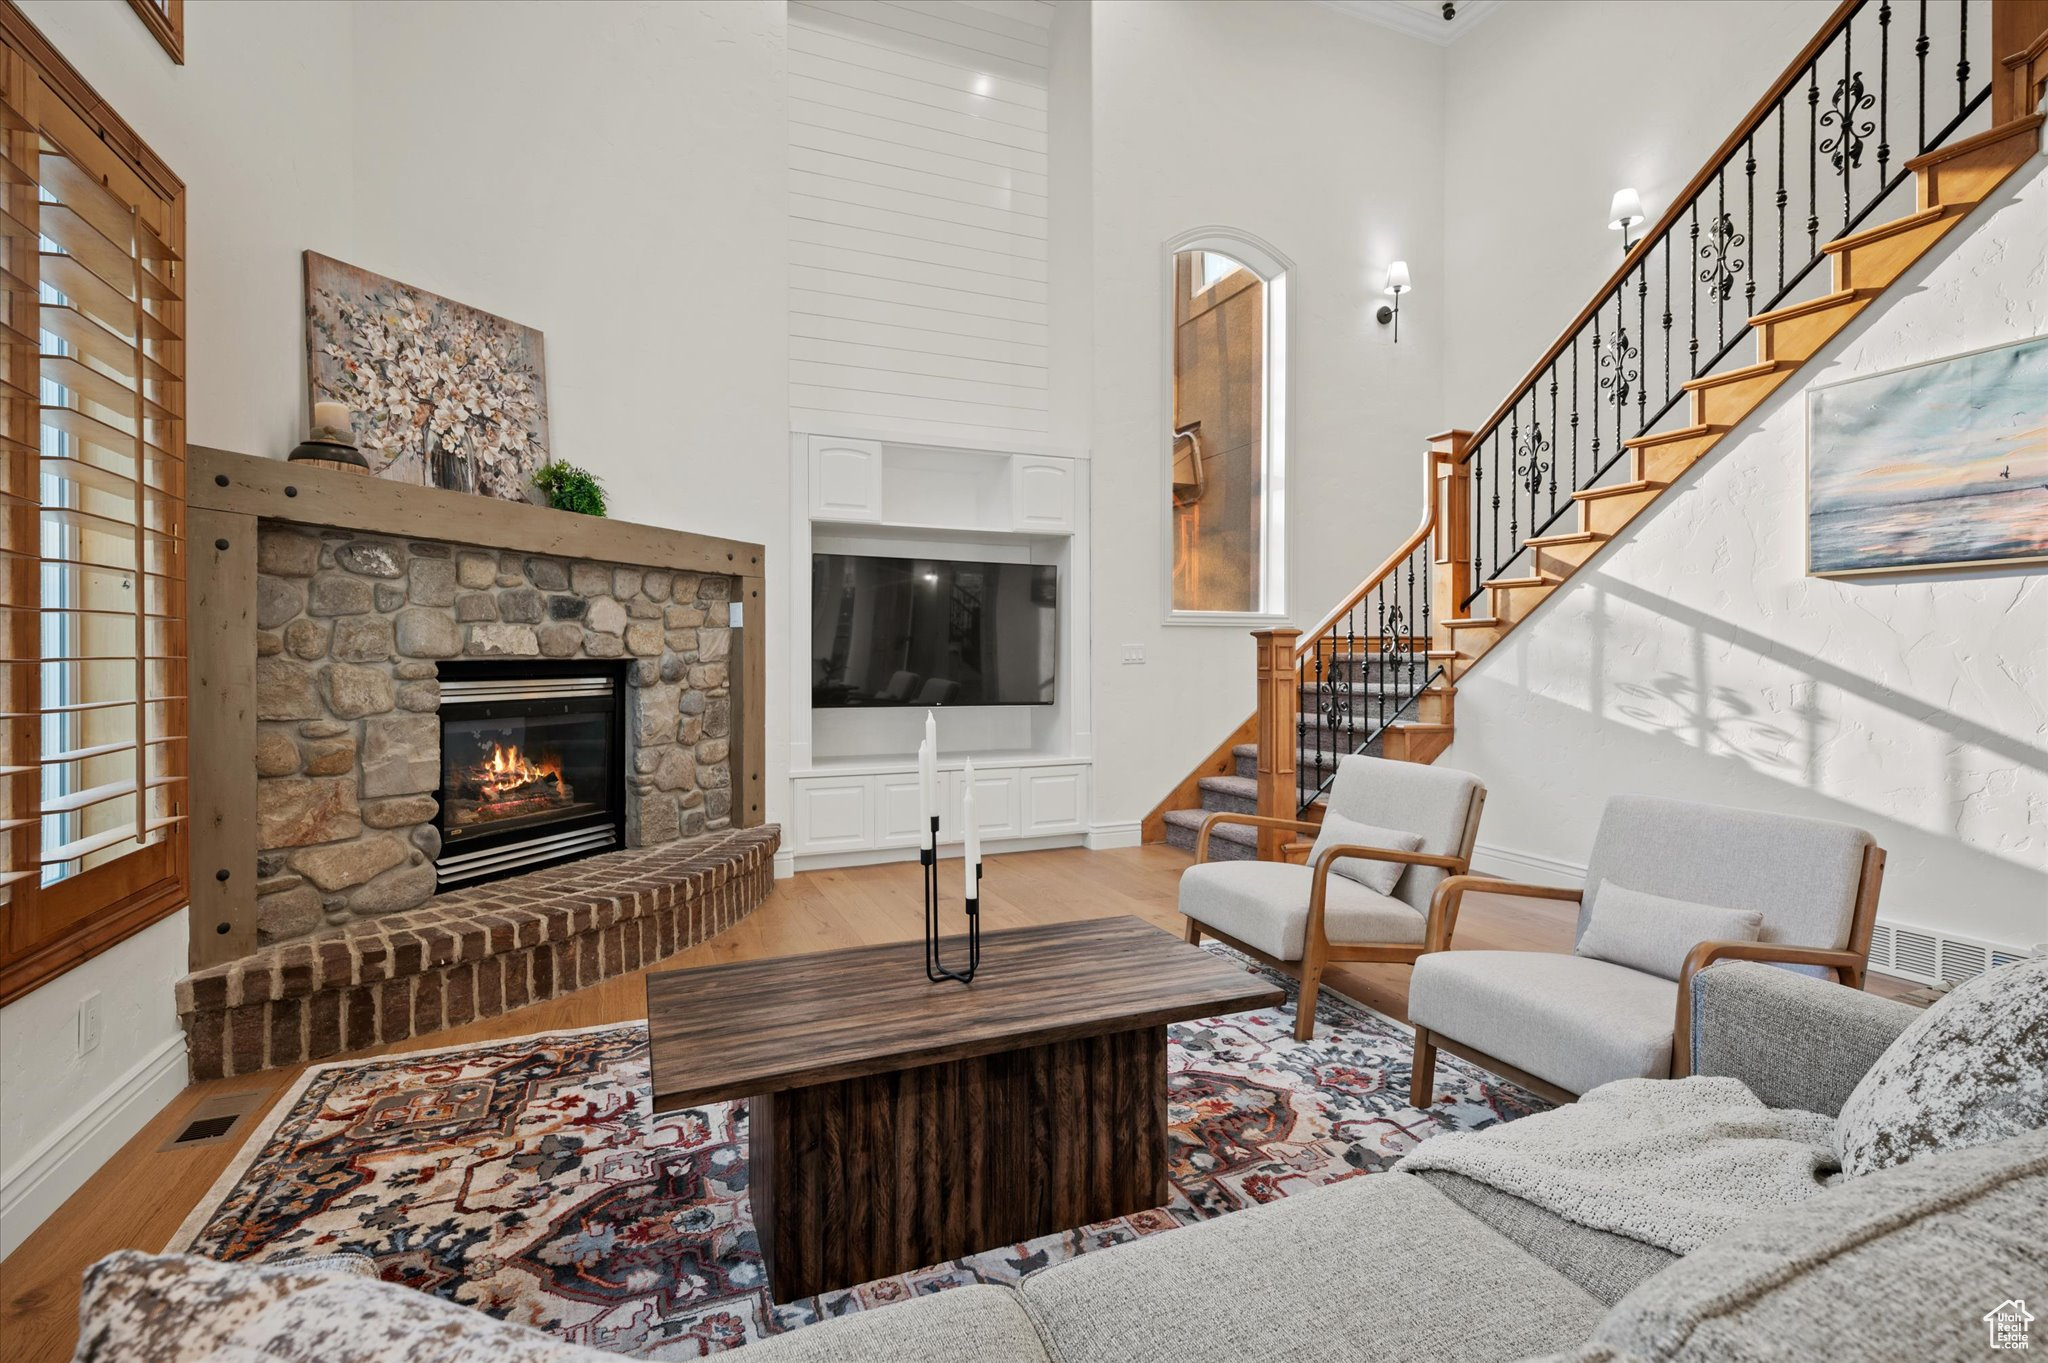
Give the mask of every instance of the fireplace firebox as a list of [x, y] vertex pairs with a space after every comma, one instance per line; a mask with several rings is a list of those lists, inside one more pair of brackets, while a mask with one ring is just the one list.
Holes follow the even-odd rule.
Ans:
[[441, 777], [438, 824], [443, 844], [435, 868], [440, 889], [480, 882], [624, 846], [624, 663], [586, 662], [444, 662], [440, 668]]

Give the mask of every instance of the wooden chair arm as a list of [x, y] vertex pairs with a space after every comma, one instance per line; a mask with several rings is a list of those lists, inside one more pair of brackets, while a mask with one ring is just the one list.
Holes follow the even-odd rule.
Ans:
[[1428, 913], [1425, 939], [1427, 951], [1440, 951], [1448, 948], [1464, 895], [1469, 891], [1532, 898], [1577, 902], [1583, 899], [1583, 891], [1557, 887], [1506, 881], [1480, 876], [1457, 874], [1446, 878], [1434, 892]]
[[1359, 845], [1337, 845], [1324, 850], [1315, 860], [1308, 919], [1306, 929], [1308, 942], [1320, 941], [1325, 915], [1327, 883], [1336, 861], [1349, 858], [1385, 861], [1446, 869], [1455, 875], [1466, 871], [1468, 864], [1463, 858]]
[[1211, 813], [1203, 822], [1198, 832], [1195, 860], [1198, 864], [1207, 860], [1206, 854], [1212, 828], [1219, 823], [1235, 823], [1251, 826], [1310, 832], [1319, 831], [1319, 826], [1305, 821], [1226, 811]]
[[1717, 960], [1739, 960], [1780, 964], [1824, 966], [1840, 971], [1852, 987], [1861, 989], [1866, 962], [1857, 952], [1745, 940], [1713, 940], [1697, 943], [1688, 953], [1679, 975], [1673, 1038], [1672, 1078], [1688, 1077], [1691, 1066], [1691, 1022], [1693, 981], [1698, 972]]

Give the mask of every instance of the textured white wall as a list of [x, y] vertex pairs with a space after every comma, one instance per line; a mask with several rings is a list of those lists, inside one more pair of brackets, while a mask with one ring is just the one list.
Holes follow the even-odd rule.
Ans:
[[1845, 821], [1869, 829], [1890, 852], [1880, 914], [1896, 921], [2022, 947], [2048, 939], [2048, 583], [2041, 568], [1826, 580], [1804, 576], [1804, 394], [1808, 387], [2048, 333], [2048, 174], [2038, 159], [1773, 398], [1460, 683], [1457, 740], [1441, 761], [1479, 773], [1491, 788], [1481, 843], [1583, 865], [1606, 795], [1640, 791]]
[[[1442, 348], [1440, 49], [1316, 5], [1181, 4], [1123, 0], [1095, 6], [1092, 56], [1094, 329], [1093, 511], [1095, 520], [1096, 820], [1138, 820], [1253, 709], [1252, 647], [1244, 628], [1166, 625], [1170, 335], [1165, 242], [1196, 227], [1227, 226], [1254, 234], [1291, 259], [1291, 611], [1298, 622], [1323, 614], [1419, 521], [1424, 491], [1422, 452], [1437, 419]], [[1404, 302], [1400, 344], [1373, 320], [1390, 260], [1409, 260], [1416, 289]], [[1123, 645], [1144, 645], [1145, 666], [1122, 665]]]

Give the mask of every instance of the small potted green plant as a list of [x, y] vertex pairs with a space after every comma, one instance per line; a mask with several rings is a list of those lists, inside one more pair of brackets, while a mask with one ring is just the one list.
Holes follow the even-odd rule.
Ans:
[[550, 506], [556, 509], [600, 517], [607, 515], [604, 491], [600, 482], [593, 474], [577, 466], [557, 460], [544, 465], [533, 474], [534, 485], [545, 495]]

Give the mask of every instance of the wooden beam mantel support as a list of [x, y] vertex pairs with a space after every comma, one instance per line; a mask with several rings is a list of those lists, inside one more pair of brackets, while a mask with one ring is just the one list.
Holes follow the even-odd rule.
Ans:
[[[1300, 740], [1297, 648], [1301, 630], [1290, 628], [1253, 631], [1257, 652], [1257, 811], [1262, 817], [1292, 819], [1298, 817], [1296, 773]], [[1285, 830], [1262, 827], [1259, 831], [1259, 857], [1263, 860], [1282, 861], [1282, 848], [1291, 835]]]
[[753, 543], [598, 517], [193, 445], [188, 447], [189, 624], [191, 789], [191, 966], [197, 971], [256, 951], [256, 728], [257, 526], [265, 521], [512, 551], [546, 557], [731, 576], [741, 625], [733, 689], [733, 827], [755, 827], [765, 822], [766, 606], [763, 547]]

